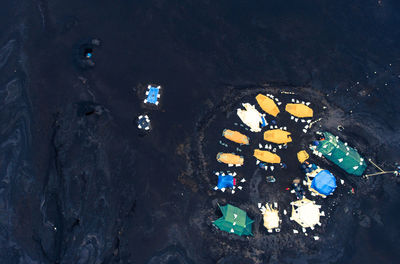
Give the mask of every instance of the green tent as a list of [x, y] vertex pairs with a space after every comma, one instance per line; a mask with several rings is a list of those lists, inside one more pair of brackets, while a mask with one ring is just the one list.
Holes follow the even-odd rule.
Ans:
[[234, 206], [228, 204], [224, 206], [219, 206], [220, 209], [223, 215], [222, 217], [213, 222], [213, 224], [223, 231], [236, 234], [240, 236], [245, 235], [253, 235], [251, 231], [252, 231], [252, 224], [254, 221], [247, 216], [246, 212]]
[[326, 140], [321, 140], [316, 148], [316, 150], [329, 160], [331, 161], [350, 174], [361, 176], [366, 168], [367, 164], [357, 151], [341, 141], [335, 136], [328, 132], [321, 132]]

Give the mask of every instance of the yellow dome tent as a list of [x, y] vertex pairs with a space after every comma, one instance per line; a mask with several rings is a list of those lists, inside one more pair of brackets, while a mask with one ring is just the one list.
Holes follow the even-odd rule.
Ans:
[[254, 154], [253, 156], [259, 160], [264, 162], [271, 163], [281, 163], [281, 158], [277, 155], [271, 152], [263, 150], [256, 149], [254, 150]]
[[309, 157], [309, 154], [304, 150], [302, 150], [298, 152], [297, 155], [298, 161], [301, 163], [305, 162]]
[[280, 111], [274, 100], [264, 95], [260, 94], [259, 93], [256, 97], [256, 99], [261, 108], [267, 113], [275, 117], [280, 113]]
[[217, 161], [220, 162], [230, 165], [232, 164], [233, 165], [239, 166], [243, 165], [244, 161], [244, 158], [241, 156], [231, 153], [223, 153], [221, 152], [217, 154]]
[[309, 107], [303, 104], [297, 103], [299, 104], [288, 103], [285, 108], [286, 111], [290, 113], [290, 114], [299, 118], [308, 118], [313, 117], [313, 110]]
[[249, 145], [249, 138], [245, 135], [237, 131], [230, 130], [228, 129], [224, 129], [223, 134], [224, 137], [227, 138], [227, 139], [240, 144]]
[[279, 144], [283, 144], [287, 143], [292, 142], [291, 136], [290, 138], [291, 133], [287, 131], [279, 129], [271, 129], [273, 130], [268, 130], [264, 132], [264, 140], [274, 143]]

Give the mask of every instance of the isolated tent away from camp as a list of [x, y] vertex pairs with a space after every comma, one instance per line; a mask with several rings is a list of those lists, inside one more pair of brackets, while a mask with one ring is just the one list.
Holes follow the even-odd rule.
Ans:
[[235, 234], [240, 236], [245, 235], [252, 235], [252, 224], [254, 221], [248, 217], [246, 212], [237, 207], [228, 204], [224, 206], [219, 206], [220, 209], [223, 215], [222, 217], [214, 221], [213, 224], [221, 230], [226, 232]]

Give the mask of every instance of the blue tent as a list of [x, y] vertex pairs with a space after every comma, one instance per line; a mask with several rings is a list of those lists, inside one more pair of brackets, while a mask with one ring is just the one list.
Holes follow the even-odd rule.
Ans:
[[230, 175], [219, 175], [218, 178], [218, 183], [217, 185], [218, 189], [227, 188], [233, 188], [234, 184], [235, 186], [236, 181], [234, 177]]
[[334, 191], [337, 186], [335, 177], [327, 170], [322, 170], [315, 176], [311, 184], [311, 188], [312, 188], [321, 194], [325, 195], [329, 195], [334, 192]]
[[158, 87], [150, 86], [147, 97], [147, 102], [152, 104], [156, 104], [156, 103], [158, 99], [159, 90], [161, 90]]

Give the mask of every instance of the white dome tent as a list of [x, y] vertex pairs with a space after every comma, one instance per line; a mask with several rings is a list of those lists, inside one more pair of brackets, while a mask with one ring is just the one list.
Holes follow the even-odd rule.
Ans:
[[297, 201], [291, 203], [292, 207], [292, 214], [290, 218], [290, 220], [297, 222], [300, 225], [304, 228], [309, 228], [314, 229], [315, 224], [316, 225], [321, 225], [320, 220], [320, 216], [323, 216], [324, 214], [320, 212], [321, 205], [316, 205], [314, 201], [309, 200], [305, 197], [304, 199]]

